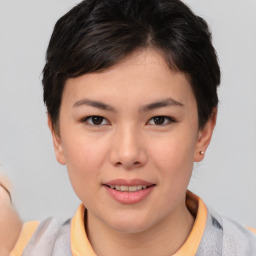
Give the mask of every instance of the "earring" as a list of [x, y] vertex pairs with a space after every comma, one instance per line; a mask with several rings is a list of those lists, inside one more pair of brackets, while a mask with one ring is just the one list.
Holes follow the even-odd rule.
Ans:
[[206, 153], [204, 151], [200, 151], [200, 154], [203, 155]]

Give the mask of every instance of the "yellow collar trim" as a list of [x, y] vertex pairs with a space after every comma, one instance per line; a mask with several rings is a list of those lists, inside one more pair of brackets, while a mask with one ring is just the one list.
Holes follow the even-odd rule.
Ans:
[[84, 224], [84, 217], [85, 209], [83, 205], [81, 204], [78, 209], [75, 215], [72, 219], [71, 222], [71, 251], [73, 256], [79, 256], [83, 255], [90, 256], [96, 256], [96, 255], [92, 248], [85, 231]]
[[[190, 234], [186, 241], [176, 254], [173, 256], [190, 256], [195, 255], [200, 243], [205, 229], [207, 218], [207, 209], [204, 203], [200, 198], [189, 191], [187, 191], [187, 201], [189, 201], [188, 208], [192, 207], [191, 211], [195, 213], [197, 209], [197, 213], [194, 225]], [[72, 255], [75, 256], [87, 255], [88, 256], [97, 256], [92, 248], [85, 231], [84, 226], [84, 215], [86, 210], [82, 204], [81, 204], [78, 209], [75, 215], [71, 221], [71, 247]]]
[[[202, 239], [206, 224], [207, 218], [207, 208], [202, 200], [197, 196], [188, 190], [187, 193], [188, 199], [198, 203], [198, 207], [195, 221], [192, 229], [189, 236], [183, 245], [179, 250], [178, 252], [173, 255], [175, 256], [189, 256], [196, 255], [199, 246]], [[192, 209], [190, 210], [194, 210], [196, 209]]]

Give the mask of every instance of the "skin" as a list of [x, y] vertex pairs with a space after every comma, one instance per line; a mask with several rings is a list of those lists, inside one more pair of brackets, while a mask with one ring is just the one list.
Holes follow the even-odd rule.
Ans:
[[[194, 161], [201, 161], [204, 157], [199, 153], [206, 150], [211, 138], [216, 119], [216, 110], [203, 129], [199, 130], [198, 121], [197, 104], [190, 85], [184, 74], [172, 71], [167, 66], [160, 54], [152, 49], [148, 49], [133, 53], [120, 63], [102, 72], [89, 74], [67, 80], [63, 93], [60, 111], [58, 134], [54, 130], [50, 117], [48, 121], [52, 134], [57, 161], [67, 166], [69, 177], [75, 192], [87, 209], [87, 233], [90, 241], [97, 255], [157, 255], [166, 256], [175, 253], [186, 240], [192, 228], [194, 221], [185, 204], [185, 195], [192, 171]], [[156, 185], [148, 196], [136, 204], [122, 204], [111, 197], [103, 184], [118, 177], [126, 180], [141, 179]], [[167, 98], [171, 104], [155, 108], [144, 107], [156, 102], [167, 103]], [[95, 101], [108, 105], [108, 109], [101, 109], [88, 101]], [[95, 125], [89, 116], [99, 116], [103, 117], [102, 121]], [[163, 123], [156, 124], [154, 117], [164, 116]]]
[[[0, 255], [3, 256], [9, 256], [9, 254], [16, 242], [20, 233], [22, 225], [21, 221], [17, 213], [10, 200], [9, 194], [6, 191], [2, 186], [0, 186], [0, 240]], [[6, 179], [2, 176], [0, 176], [0, 180], [2, 185], [3, 184], [5, 187], [9, 187], [8, 186]]]

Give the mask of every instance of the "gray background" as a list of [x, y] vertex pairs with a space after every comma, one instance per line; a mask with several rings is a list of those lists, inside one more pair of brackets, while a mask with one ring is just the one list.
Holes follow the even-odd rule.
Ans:
[[[14, 202], [23, 220], [42, 219], [50, 215], [65, 216], [71, 216], [79, 203], [69, 183], [65, 167], [59, 165], [55, 160], [51, 139], [46, 123], [46, 112], [42, 100], [41, 73], [44, 63], [44, 54], [54, 25], [58, 18], [78, 2], [74, 0], [0, 0], [0, 162], [3, 171], [11, 180], [14, 188], [13, 192]], [[207, 20], [213, 32], [213, 42], [218, 53], [222, 72], [222, 83], [219, 91], [220, 99], [219, 113], [217, 125], [213, 139], [204, 161], [196, 165], [190, 185], [190, 189], [202, 197], [206, 203], [219, 212], [235, 219], [245, 224], [256, 227], [256, 80], [255, 71], [256, 49], [256, 0], [186, 0], [192, 9]]]

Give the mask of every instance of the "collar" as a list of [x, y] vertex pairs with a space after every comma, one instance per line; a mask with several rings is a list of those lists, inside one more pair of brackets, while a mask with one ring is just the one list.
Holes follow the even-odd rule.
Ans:
[[[191, 213], [195, 218], [194, 224], [190, 234], [186, 241], [176, 254], [172, 256], [185, 256], [183, 255], [189, 256], [195, 255], [200, 243], [205, 229], [207, 217], [207, 209], [203, 201], [197, 196], [191, 192], [187, 190], [186, 199], [186, 203], [187, 207]], [[86, 211], [85, 207], [81, 204], [78, 209], [71, 221], [71, 247], [72, 255], [75, 256], [85, 255], [90, 256], [97, 256], [94, 251], [89, 241], [84, 228], [84, 216]]]

